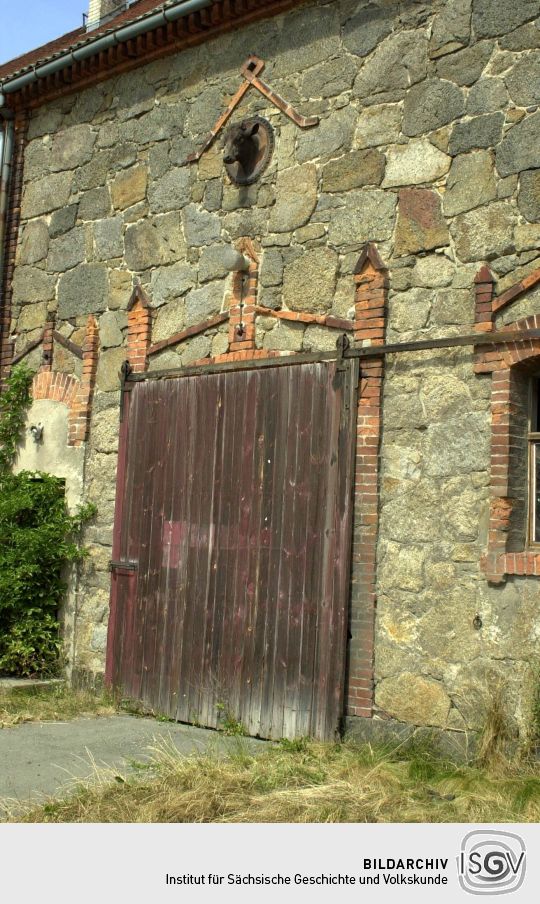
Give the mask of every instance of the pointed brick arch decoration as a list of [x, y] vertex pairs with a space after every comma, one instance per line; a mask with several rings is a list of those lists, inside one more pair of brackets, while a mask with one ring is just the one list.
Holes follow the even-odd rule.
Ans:
[[127, 357], [133, 372], [142, 372], [146, 371], [151, 338], [151, 313], [149, 305], [149, 299], [143, 288], [138, 283], [134, 288], [127, 306], [128, 318], [128, 324]]
[[259, 277], [260, 249], [250, 238], [242, 238], [236, 244], [236, 249], [247, 258], [250, 262], [247, 272], [237, 271], [233, 274], [233, 286], [228, 305], [229, 311], [229, 352], [255, 351], [255, 322]]
[[[355, 522], [353, 538], [348, 715], [370, 717], [374, 714], [374, 662], [376, 597], [376, 557], [378, 530], [379, 476], [379, 462], [382, 420], [382, 397], [384, 366], [384, 356], [368, 358], [362, 361], [358, 406], [355, 484]], [[354, 277], [356, 286], [354, 335], [355, 345], [384, 345], [389, 281], [387, 268], [381, 258], [375, 244], [367, 243], [357, 263]]]
[[99, 339], [97, 321], [93, 314], [88, 319], [82, 351], [82, 375], [80, 380], [72, 375], [53, 371], [53, 346], [54, 326], [52, 322], [46, 325], [43, 339], [44, 357], [44, 364], [34, 378], [32, 385], [32, 396], [34, 400], [43, 399], [60, 402], [69, 408], [68, 423], [68, 446], [81, 446], [88, 438], [89, 427], [97, 367]]
[[540, 268], [535, 270], [530, 274], [509, 288], [499, 296], [494, 296], [495, 279], [488, 266], [483, 264], [475, 278], [475, 328], [480, 331], [493, 331], [495, 316], [512, 303], [540, 283]]

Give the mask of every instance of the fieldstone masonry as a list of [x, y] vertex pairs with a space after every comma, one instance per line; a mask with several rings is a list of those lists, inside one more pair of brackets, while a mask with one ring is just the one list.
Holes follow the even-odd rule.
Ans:
[[[177, 367], [231, 352], [228, 322], [217, 316], [228, 310], [235, 288], [222, 263], [222, 246], [250, 240], [255, 246], [246, 335], [236, 336], [237, 350], [262, 354], [334, 348], [338, 333], [328, 328], [331, 318], [348, 321], [349, 334], [357, 343], [400, 342], [490, 329], [492, 298], [540, 268], [540, 0], [447, 0], [403, 2], [380, 0], [319, 0], [51, 101], [32, 111], [28, 126], [17, 259], [13, 281], [11, 332], [15, 355], [37, 338], [52, 315], [62, 336], [82, 349], [89, 315], [95, 318], [100, 347], [85, 465], [85, 493], [99, 511], [85, 538], [90, 551], [80, 583], [74, 641], [76, 671], [96, 675], [104, 666], [118, 435], [120, 365], [128, 356], [136, 368], [145, 368], [149, 340], [155, 343], [210, 319], [215, 325], [149, 357], [149, 367]], [[510, 573], [500, 585], [489, 582], [485, 564], [493, 509], [491, 489], [492, 375], [475, 366], [474, 348], [454, 348], [386, 356], [365, 366], [361, 443], [370, 438], [361, 460], [355, 530], [349, 714], [380, 717], [462, 731], [481, 726], [497, 679], [504, 680], [510, 712], [524, 733], [529, 723], [531, 665], [537, 661], [540, 629], [540, 577]], [[236, 115], [263, 115], [275, 128], [276, 150], [260, 181], [247, 187], [234, 186], [225, 175], [219, 138], [197, 162], [187, 163], [234, 95], [247, 48], [266, 61], [265, 80], [305, 116], [319, 116], [320, 125], [304, 131], [256, 91], [245, 96]], [[508, 322], [540, 312], [533, 288], [504, 312]], [[52, 368], [77, 377], [78, 359], [62, 346]], [[367, 241], [374, 244], [357, 272], [359, 257]], [[371, 306], [377, 312], [367, 325], [359, 314]], [[26, 359], [39, 365], [39, 349]], [[364, 296], [366, 271], [373, 283]], [[317, 315], [309, 324], [296, 316]]]

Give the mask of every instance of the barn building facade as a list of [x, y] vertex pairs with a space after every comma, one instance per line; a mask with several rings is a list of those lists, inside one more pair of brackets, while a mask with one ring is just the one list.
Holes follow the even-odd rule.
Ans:
[[29, 424], [44, 425], [40, 445], [28, 433], [17, 465], [63, 476], [70, 506], [92, 500], [98, 513], [84, 534], [90, 556], [72, 577], [62, 620], [70, 671], [76, 681], [108, 680], [149, 707], [179, 719], [214, 726], [224, 708], [256, 735], [332, 737], [344, 720], [389, 721], [463, 732], [480, 728], [500, 682], [511, 717], [524, 734], [530, 724], [540, 629], [540, 408], [540, 58], [539, 0], [372, 0], [193, 0], [123, 3], [92, 0], [85, 27], [0, 68], [1, 193], [1, 373], [23, 360], [35, 371]]

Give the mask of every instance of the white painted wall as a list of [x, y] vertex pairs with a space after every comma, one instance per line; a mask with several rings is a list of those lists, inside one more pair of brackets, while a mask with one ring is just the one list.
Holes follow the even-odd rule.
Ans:
[[[42, 471], [64, 479], [66, 483], [66, 499], [69, 510], [73, 513], [81, 503], [83, 494], [84, 458], [84, 447], [72, 447], [67, 445], [68, 433], [68, 407], [62, 403], [49, 400], [36, 400], [32, 405], [28, 413], [23, 442], [14, 469], [17, 474], [20, 470]], [[38, 444], [34, 442], [29, 427], [41, 423], [44, 428], [42, 441]]]

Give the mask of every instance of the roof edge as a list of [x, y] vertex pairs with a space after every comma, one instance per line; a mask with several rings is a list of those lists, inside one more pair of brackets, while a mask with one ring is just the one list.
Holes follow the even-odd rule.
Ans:
[[162, 4], [158, 11], [154, 10], [134, 19], [129, 23], [92, 36], [89, 39], [71, 46], [47, 59], [31, 65], [0, 82], [0, 95], [15, 93], [30, 84], [84, 60], [98, 53], [133, 39], [155, 28], [163, 26], [213, 5], [214, 0], [173, 0], [173, 2]]

